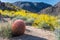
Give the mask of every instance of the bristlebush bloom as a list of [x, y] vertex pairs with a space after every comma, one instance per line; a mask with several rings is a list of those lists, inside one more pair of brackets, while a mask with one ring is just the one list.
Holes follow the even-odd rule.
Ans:
[[50, 15], [44, 14], [40, 14], [34, 21], [33, 26], [38, 26], [38, 28], [47, 28], [47, 27], [51, 29], [52, 31], [57, 25], [56, 26], [57, 22], [57, 17], [55, 17]]

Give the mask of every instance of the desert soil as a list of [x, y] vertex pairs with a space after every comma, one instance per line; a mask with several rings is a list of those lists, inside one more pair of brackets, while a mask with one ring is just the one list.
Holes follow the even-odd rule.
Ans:
[[41, 29], [38, 29], [30, 26], [26, 26], [26, 29], [25, 34], [18, 37], [14, 37], [9, 39], [5, 38], [6, 39], [0, 38], [0, 40], [55, 40], [55, 36], [53, 32]]

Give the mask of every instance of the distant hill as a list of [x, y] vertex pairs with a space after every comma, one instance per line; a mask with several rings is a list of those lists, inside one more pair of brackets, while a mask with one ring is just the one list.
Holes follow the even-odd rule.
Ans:
[[11, 10], [15, 11], [21, 9], [19, 8], [14, 5], [10, 3], [5, 3], [0, 1], [0, 9], [3, 10]]
[[60, 2], [58, 2], [58, 3], [53, 6], [54, 7], [49, 7], [40, 11], [39, 13], [48, 13], [54, 15], [60, 15]]
[[52, 7], [52, 5], [46, 3], [40, 2], [25, 2], [20, 1], [12, 3], [14, 5], [26, 10], [28, 10], [28, 11], [37, 13], [44, 9], [48, 7]]

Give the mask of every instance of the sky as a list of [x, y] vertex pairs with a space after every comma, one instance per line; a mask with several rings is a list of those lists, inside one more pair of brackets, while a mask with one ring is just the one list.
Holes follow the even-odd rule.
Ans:
[[59, 2], [60, 2], [60, 0], [0, 0], [3, 2], [8, 2], [12, 3], [18, 1], [24, 1], [35, 2], [43, 2], [54, 5]]

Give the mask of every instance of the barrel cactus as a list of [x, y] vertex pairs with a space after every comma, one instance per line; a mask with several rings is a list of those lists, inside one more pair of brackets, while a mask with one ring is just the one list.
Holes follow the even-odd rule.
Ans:
[[25, 24], [23, 20], [17, 20], [13, 22], [12, 25], [12, 34], [17, 36], [22, 35], [24, 34], [25, 30]]

